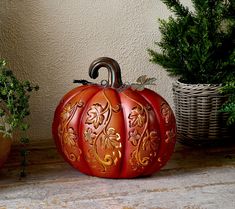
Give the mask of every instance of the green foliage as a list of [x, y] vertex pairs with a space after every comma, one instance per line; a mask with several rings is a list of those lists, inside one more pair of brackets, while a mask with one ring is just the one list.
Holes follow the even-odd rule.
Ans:
[[227, 81], [229, 79], [235, 80], [235, 0], [192, 0], [194, 10], [190, 11], [177, 0], [161, 0], [175, 15], [175, 17], [170, 16], [168, 20], [159, 20], [160, 24], [159, 29], [162, 35], [160, 42], [156, 42], [156, 45], [161, 49], [161, 53], [150, 49], [148, 51], [152, 62], [163, 66], [171, 75], [180, 77], [180, 81], [187, 83], [219, 83]]
[[175, 15], [179, 17], [183, 16], [187, 16], [189, 13], [189, 12], [188, 8], [183, 6], [180, 2], [179, 0], [170, 0], [172, 1], [166, 0], [162, 0], [163, 3], [166, 4], [169, 9], [174, 13], [175, 13]]
[[148, 78], [147, 75], [143, 75], [139, 77], [136, 81], [136, 83], [132, 83], [131, 86], [132, 90], [136, 90], [140, 91], [144, 90], [145, 86], [150, 85], [157, 85], [155, 84], [156, 78], [152, 77], [154, 78]]
[[[8, 137], [12, 138], [15, 131], [20, 131], [22, 136], [20, 140], [21, 144], [24, 145], [28, 144], [29, 138], [24, 136], [30, 125], [25, 121], [25, 117], [30, 114], [29, 105], [30, 92], [34, 90], [38, 90], [39, 88], [38, 86], [34, 86], [28, 81], [24, 81], [22, 82], [17, 79], [11, 70], [7, 69], [5, 60], [0, 60], [0, 133], [2, 133], [4, 137]], [[21, 172], [21, 176], [25, 176], [25, 171], [24, 173], [26, 162], [26, 157], [28, 152], [24, 147], [21, 152], [21, 156], [23, 157], [22, 166], [23, 164], [23, 171]]]
[[235, 81], [229, 81], [231, 82], [227, 82], [221, 89], [221, 92], [225, 94], [229, 95], [228, 101], [222, 106], [221, 111], [229, 113], [229, 117], [227, 123], [229, 125], [235, 124]]

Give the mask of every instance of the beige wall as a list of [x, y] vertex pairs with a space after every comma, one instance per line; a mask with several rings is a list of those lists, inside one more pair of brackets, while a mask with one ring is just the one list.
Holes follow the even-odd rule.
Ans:
[[[40, 0], [1, 0], [0, 5], [0, 54], [7, 59], [10, 66], [20, 78], [28, 79], [40, 85], [40, 92], [34, 93], [31, 98], [31, 112], [30, 121], [31, 125], [30, 136], [34, 139], [47, 139], [51, 138], [51, 126], [54, 110], [60, 99], [65, 93], [76, 86], [72, 81], [74, 79], [89, 79], [88, 74], [88, 68], [90, 63], [99, 56], [108, 56], [117, 60], [122, 68], [123, 82], [134, 82], [137, 77], [144, 74], [157, 78], [157, 85], [154, 89], [164, 97], [172, 105], [172, 97], [171, 88], [172, 78], [168, 77], [164, 70], [148, 61], [149, 57], [146, 51], [147, 47], [154, 48], [154, 40], [159, 40], [159, 35], [157, 22], [157, 18], [166, 18], [169, 14], [165, 6], [158, 0]], [[103, 69], [103, 78], [101, 75], [99, 80], [106, 78], [107, 74]]]

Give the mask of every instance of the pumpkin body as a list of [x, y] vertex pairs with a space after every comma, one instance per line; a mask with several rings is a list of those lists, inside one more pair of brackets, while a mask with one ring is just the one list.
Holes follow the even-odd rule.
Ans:
[[175, 118], [171, 109], [165, 100], [158, 94], [146, 88], [142, 91], [132, 90], [130, 86], [120, 91], [112, 87], [107, 87], [92, 84], [78, 87], [66, 94], [62, 99], [55, 112], [52, 131], [55, 142], [59, 151], [67, 162], [80, 171], [86, 174], [94, 176], [110, 178], [131, 178], [139, 176], [147, 176], [159, 170], [169, 159], [173, 152], [176, 139], [176, 129]]

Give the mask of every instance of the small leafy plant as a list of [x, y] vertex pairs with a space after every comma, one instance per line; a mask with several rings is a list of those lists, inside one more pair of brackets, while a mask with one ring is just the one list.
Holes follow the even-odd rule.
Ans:
[[15, 76], [12, 71], [7, 68], [5, 60], [0, 59], [0, 64], [0, 132], [4, 137], [8, 137], [13, 138], [13, 134], [17, 131], [21, 134], [20, 142], [22, 145], [21, 153], [22, 159], [22, 166], [21, 177], [25, 176], [26, 158], [28, 152], [25, 145], [29, 143], [29, 138], [27, 137], [26, 132], [29, 128], [29, 124], [25, 121], [25, 117], [30, 114], [29, 105], [29, 101], [30, 95], [28, 94], [34, 90], [38, 90], [40, 88], [36, 85], [32, 85], [29, 81], [19, 81]]

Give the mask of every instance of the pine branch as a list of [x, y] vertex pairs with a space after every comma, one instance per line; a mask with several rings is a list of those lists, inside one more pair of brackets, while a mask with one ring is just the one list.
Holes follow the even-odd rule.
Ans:
[[204, 0], [192, 0], [193, 5], [197, 14], [198, 14], [202, 11], [203, 11], [204, 6], [206, 1]]
[[179, 0], [161, 0], [169, 9], [171, 11], [178, 17], [182, 17], [190, 15], [189, 9], [181, 4]]
[[228, 18], [229, 18], [234, 20], [235, 18], [235, 1], [228, 2], [229, 6], [228, 7], [228, 14], [227, 12]]
[[150, 49], [148, 49], [149, 54], [151, 57], [150, 61], [154, 63], [157, 63], [163, 67], [168, 69], [169, 68], [174, 68], [175, 66], [174, 62], [172, 65], [171, 61], [172, 60], [168, 57], [160, 53], [154, 51]]
[[192, 0], [195, 9], [193, 13], [179, 3], [179, 0], [162, 0], [172, 11], [178, 14], [177, 18], [171, 17], [166, 20], [160, 20], [160, 24], [159, 29], [162, 36], [160, 41], [155, 43], [160, 48], [163, 53], [158, 53], [153, 50], [148, 50], [149, 54], [151, 57], [151, 61], [164, 67], [172, 75], [179, 75], [181, 80], [187, 83], [220, 83], [226, 81], [231, 77], [235, 77], [235, 19], [230, 18], [234, 7], [234, 0]]
[[[148, 52], [151, 57], [150, 61], [154, 63], [157, 63], [164, 68], [171, 74], [169, 75], [175, 75], [173, 76], [181, 75], [181, 72], [183, 68], [184, 68], [183, 63], [178, 63], [181, 61], [176, 59], [174, 60], [171, 58], [167, 56], [160, 53], [154, 51], [150, 49], [148, 49]], [[180, 66], [182, 67], [179, 67]], [[175, 70], [172, 70], [173, 69]]]

